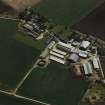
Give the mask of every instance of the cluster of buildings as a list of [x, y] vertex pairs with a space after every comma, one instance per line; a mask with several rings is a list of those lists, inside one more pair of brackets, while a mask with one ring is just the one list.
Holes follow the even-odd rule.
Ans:
[[[20, 25], [19, 26], [19, 30], [20, 28], [22, 32], [26, 33], [36, 39], [40, 38], [38, 37], [42, 38], [43, 38], [43, 35], [41, 33], [44, 33], [46, 29], [46, 26], [44, 24], [44, 20], [45, 20], [43, 16], [42, 16], [38, 13], [35, 11], [31, 9], [27, 9], [19, 15], [19, 17], [21, 21]], [[40, 36], [42, 35], [42, 37]]]
[[[70, 40], [66, 42], [66, 43], [60, 40], [57, 41], [53, 40], [49, 43], [47, 47], [49, 50], [49, 59], [50, 61], [54, 61], [64, 65], [68, 66], [71, 71], [75, 72], [76, 75], [80, 77], [87, 78], [88, 78], [94, 75], [98, 75], [99, 78], [96, 78], [99, 79], [100, 77], [100, 79], [104, 79], [104, 75], [102, 70], [100, 61], [99, 57], [97, 53], [97, 47], [93, 46], [91, 42], [87, 40], [83, 40], [79, 42], [73, 39]], [[70, 66], [73, 65], [72, 67]]]
[[[90, 41], [86, 39], [80, 39], [80, 36], [82, 35], [78, 35], [77, 34], [78, 38], [73, 37], [66, 41], [60, 39], [60, 37], [54, 33], [50, 33], [48, 40], [46, 41], [47, 45], [46, 49], [48, 49], [44, 51], [48, 51], [49, 60], [52, 61], [54, 61], [67, 66], [70, 70], [74, 72], [75, 75], [79, 77], [88, 78], [93, 76], [95, 77], [99, 77], [100, 79], [104, 79], [104, 76], [100, 61], [99, 57], [97, 53], [97, 46], [96, 46]], [[21, 19], [20, 27], [21, 31], [25, 32], [26, 33], [34, 38], [38, 40], [39, 39], [43, 38], [44, 36], [43, 34], [46, 30], [45, 22], [45, 18], [35, 11], [31, 9], [27, 9], [19, 15], [20, 21]], [[42, 65], [42, 62], [41, 63]]]

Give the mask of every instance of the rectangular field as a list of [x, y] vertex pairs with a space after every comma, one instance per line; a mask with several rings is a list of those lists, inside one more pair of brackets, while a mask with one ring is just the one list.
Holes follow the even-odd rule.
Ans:
[[40, 0], [2, 0], [2, 1], [11, 7], [19, 12], [24, 10], [25, 8], [30, 7], [39, 3], [40, 2], [42, 1]]
[[27, 44], [24, 44], [16, 40], [14, 37], [17, 33], [17, 22], [16, 22], [9, 20], [0, 20], [0, 89], [11, 91], [13, 90], [20, 81], [22, 78], [27, 72], [33, 64], [35, 62], [36, 58], [40, 51], [36, 49], [26, 45]]
[[46, 16], [54, 22], [60, 24], [67, 25], [71, 26], [72, 25], [78, 21], [92, 11], [96, 6], [101, 5], [99, 4], [105, 0], [42, 0], [42, 2], [37, 6], [35, 6], [35, 8], [38, 7], [37, 8], [40, 12]]
[[34, 69], [30, 76], [28, 77], [24, 83], [20, 88], [17, 94], [24, 96], [29, 97], [33, 99], [47, 103], [53, 105], [77, 105], [87, 88], [88, 87], [88, 83], [84, 82], [84, 81], [72, 79], [71, 74], [70, 76], [70, 71], [69, 71], [62, 65], [54, 63], [52, 63], [46, 68], [42, 69], [38, 68]]
[[104, 29], [105, 25], [105, 13], [104, 15], [105, 11], [105, 2], [97, 8], [86, 17], [79, 22], [74, 25], [73, 26], [72, 28], [76, 30], [78, 30], [83, 33], [89, 34], [99, 38], [105, 41], [105, 27]]
[[29, 102], [29, 101], [22, 100], [17, 98], [6, 95], [0, 94], [0, 104], [3, 105], [25, 105], [23, 104], [28, 105], [41, 105], [43, 104]]

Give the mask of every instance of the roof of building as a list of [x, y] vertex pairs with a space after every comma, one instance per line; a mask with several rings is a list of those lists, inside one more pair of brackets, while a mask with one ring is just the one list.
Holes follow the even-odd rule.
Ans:
[[50, 60], [52, 60], [62, 64], [65, 64], [65, 61], [64, 60], [59, 58], [52, 55], [50, 55]]
[[99, 69], [99, 67], [100, 69], [98, 60], [95, 56], [92, 60], [94, 68], [97, 69]]
[[80, 44], [81, 43], [77, 41], [73, 41], [72, 44], [74, 46], [79, 46]]
[[92, 74], [93, 73], [92, 66], [88, 61], [87, 65], [89, 74]]
[[87, 66], [84, 62], [83, 67], [83, 68], [85, 75], [86, 75], [90, 74], [88, 72]]
[[71, 44], [67, 44], [60, 41], [59, 43], [58, 41], [58, 45], [60, 45], [67, 48], [71, 49], [72, 45], [71, 47]]
[[50, 54], [59, 58], [63, 58], [64, 60], [64, 55], [62, 55], [52, 51], [50, 51]]
[[81, 45], [79, 46], [86, 49], [88, 46], [89, 48], [90, 42], [88, 41], [82, 41]]
[[78, 52], [80, 57], [87, 58], [88, 54], [88, 52], [86, 51], [79, 50]]
[[67, 53], [56, 48], [54, 48], [51, 50], [62, 55], [66, 55]]
[[23, 27], [30, 30], [31, 31], [34, 29], [32, 25], [28, 24], [24, 24]]
[[53, 49], [51, 48], [55, 45], [55, 41], [53, 41], [50, 43], [49, 44], [47, 47], [50, 49]]

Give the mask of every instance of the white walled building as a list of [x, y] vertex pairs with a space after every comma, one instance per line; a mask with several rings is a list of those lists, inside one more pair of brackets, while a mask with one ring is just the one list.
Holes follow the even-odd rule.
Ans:
[[95, 56], [92, 60], [92, 61], [94, 68], [95, 69], [99, 69], [99, 67], [100, 69], [98, 60]]
[[57, 62], [63, 64], [65, 64], [65, 60], [62, 59], [52, 55], [50, 55], [49, 59]]
[[80, 44], [80, 49], [87, 49], [91, 43], [88, 41], [82, 41], [81, 46]]

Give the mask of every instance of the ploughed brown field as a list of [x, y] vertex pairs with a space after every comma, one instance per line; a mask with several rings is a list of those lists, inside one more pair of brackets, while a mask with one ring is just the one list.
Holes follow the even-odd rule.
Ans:
[[30, 6], [32, 6], [37, 4], [42, 0], [1, 0], [3, 1], [10, 6], [16, 10], [20, 12], [21, 11]]
[[80, 31], [84, 33], [93, 35], [100, 38], [105, 41], [105, 3], [102, 4], [102, 5], [97, 8], [86, 17], [79, 22], [75, 24], [72, 28]]

